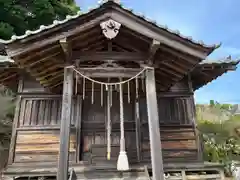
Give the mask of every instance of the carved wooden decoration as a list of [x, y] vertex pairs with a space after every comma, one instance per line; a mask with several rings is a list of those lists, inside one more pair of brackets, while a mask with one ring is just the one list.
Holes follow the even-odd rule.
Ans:
[[106, 38], [111, 39], [115, 38], [117, 35], [121, 26], [121, 24], [111, 19], [108, 20], [103, 22], [100, 25], [103, 33]]

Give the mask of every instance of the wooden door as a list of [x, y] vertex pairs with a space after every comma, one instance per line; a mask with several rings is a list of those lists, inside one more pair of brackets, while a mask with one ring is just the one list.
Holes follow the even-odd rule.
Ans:
[[[85, 98], [83, 104], [82, 129], [82, 133], [81, 160], [86, 161], [93, 163], [108, 162], [112, 162], [116, 163], [119, 154], [120, 148], [120, 132], [119, 97], [117, 91], [112, 95], [111, 118], [111, 124], [112, 128], [111, 135], [111, 157], [110, 161], [107, 161], [107, 115], [106, 96], [104, 96], [104, 104], [105, 105], [101, 106], [100, 94], [96, 96], [93, 105], [90, 97]], [[136, 147], [136, 136], [135, 129], [134, 110], [133, 105], [128, 103], [126, 96], [124, 99], [124, 119], [126, 147], [127, 152], [130, 162], [135, 162], [137, 158]]]

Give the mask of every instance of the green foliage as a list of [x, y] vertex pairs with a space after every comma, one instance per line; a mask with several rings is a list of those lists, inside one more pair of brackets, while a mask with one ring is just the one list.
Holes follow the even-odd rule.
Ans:
[[13, 34], [20, 35], [24, 34], [26, 30], [33, 30], [37, 29], [42, 25], [47, 25], [51, 24], [55, 20], [59, 20], [63, 19], [68, 15], [72, 15], [76, 13], [79, 9], [75, 4], [75, 2], [71, 0], [0, 0], [0, 39], [9, 39]]
[[[210, 103], [210, 106], [197, 105], [198, 129], [203, 138], [204, 148], [204, 160], [206, 161], [223, 163], [225, 165], [225, 169], [226, 175], [231, 175], [231, 167], [234, 161], [240, 161], [240, 135], [236, 132], [237, 128], [240, 128], [240, 115], [235, 115], [231, 113], [232, 105], [228, 104]], [[221, 116], [228, 114], [225, 118]]]
[[0, 86], [0, 126], [0, 149], [5, 148], [7, 148], [10, 142], [11, 132], [12, 128], [12, 124], [15, 108], [15, 95], [9, 90], [2, 86]]
[[214, 100], [210, 100], [210, 106], [214, 106], [215, 104]]

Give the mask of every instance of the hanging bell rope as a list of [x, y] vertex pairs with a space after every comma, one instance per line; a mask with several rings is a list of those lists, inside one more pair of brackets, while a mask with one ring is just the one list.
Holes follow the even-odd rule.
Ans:
[[103, 82], [95, 80], [85, 75], [78, 70], [73, 66], [69, 66], [65, 68], [72, 68], [75, 72], [77, 74], [81, 76], [82, 76], [83, 82], [83, 100], [85, 97], [85, 89], [86, 83], [85, 81], [86, 79], [92, 82], [92, 104], [94, 101], [93, 96], [94, 96], [93, 92], [94, 88], [94, 83], [102, 85], [101, 86], [101, 105], [103, 105], [103, 86], [105, 86], [107, 92], [107, 107], [108, 105], [107, 114], [108, 118], [106, 119], [108, 120], [107, 125], [107, 158], [109, 161], [111, 154], [111, 119], [110, 115], [111, 113], [110, 109], [112, 105], [112, 94], [113, 86], [115, 86], [115, 90], [118, 85], [119, 87], [120, 101], [120, 134], [121, 132], [120, 141], [120, 150], [118, 159], [117, 164], [117, 169], [120, 171], [124, 171], [129, 170], [129, 166], [128, 159], [125, 146], [124, 127], [124, 119], [123, 98], [123, 84], [128, 83], [128, 102], [130, 102], [130, 81], [134, 79], [136, 80], [136, 92], [137, 90], [136, 96], [138, 96], [138, 89], [139, 91], [138, 82], [138, 77], [142, 74], [148, 69], [153, 69], [150, 67], [143, 67], [143, 69], [139, 71], [136, 75], [126, 80], [122, 81], [122, 79], [118, 82], [111, 83], [110, 81], [106, 82]]
[[123, 91], [122, 84], [120, 84], [119, 90], [120, 96], [120, 129], [121, 133], [120, 142], [120, 150], [117, 163], [117, 169], [120, 171], [124, 171], [129, 170], [129, 166], [127, 154], [125, 148], [126, 150], [125, 146], [125, 142], [124, 129], [124, 117], [123, 100]]
[[107, 97], [107, 159], [110, 160], [111, 154], [111, 120], [110, 116], [111, 114], [110, 107], [111, 109], [110, 94], [110, 88], [108, 88]]

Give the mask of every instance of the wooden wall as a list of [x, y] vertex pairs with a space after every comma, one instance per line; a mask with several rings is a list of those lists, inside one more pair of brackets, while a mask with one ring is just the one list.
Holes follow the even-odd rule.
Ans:
[[[82, 160], [86, 161], [90, 161], [93, 163], [98, 163], [96, 162], [107, 160], [107, 138], [106, 140], [107, 135], [106, 131], [107, 127], [107, 110], [106, 106], [101, 106], [100, 102], [100, 98], [96, 98], [94, 104], [92, 104], [90, 99], [86, 98], [83, 104], [82, 134], [83, 137], [82, 142], [83, 146], [82, 151]], [[129, 162], [136, 162], [137, 158], [136, 153], [136, 136], [135, 129], [134, 108], [133, 103], [127, 103], [127, 96], [124, 96], [124, 120], [126, 148], [128, 151]], [[117, 161], [119, 153], [120, 147], [120, 127], [119, 104], [119, 99], [118, 94], [113, 92], [112, 100], [111, 113], [111, 127], [112, 125], [111, 134], [111, 161]]]
[[[60, 130], [55, 129], [57, 130], [40, 130], [18, 131], [17, 135], [16, 144], [15, 155], [14, 162], [53, 162], [57, 161], [58, 157], [59, 149], [59, 143], [60, 139], [59, 138]], [[72, 132], [70, 139], [70, 144], [69, 157], [70, 161], [75, 161], [76, 143], [75, 134], [73, 133]]]
[[[62, 96], [60, 95], [50, 95], [44, 94], [38, 95], [34, 94], [21, 94], [20, 109], [18, 117], [16, 132], [15, 145], [13, 157], [13, 162], [17, 163], [22, 162], [57, 162], [59, 150], [60, 134], [60, 127]], [[81, 110], [81, 102], [80, 97], [76, 96], [73, 98], [71, 126], [70, 148], [69, 153], [69, 157], [70, 161], [76, 161], [77, 152], [76, 133], [76, 122], [80, 120], [78, 114]]]
[[[57, 161], [59, 150], [59, 142], [62, 95], [49, 95], [45, 89], [32, 80], [28, 80], [23, 83], [19, 91], [21, 98], [19, 111], [17, 115], [17, 122], [13, 157], [13, 162], [48, 162]], [[186, 81], [179, 83], [171, 88], [170, 92], [162, 92], [158, 93], [158, 104], [160, 129], [164, 160], [165, 162], [188, 161], [196, 161], [198, 158], [198, 145], [194, 122], [194, 107], [193, 98], [188, 85]], [[106, 160], [107, 150], [106, 130], [107, 126], [107, 113], [106, 102], [103, 102], [105, 106], [101, 106], [100, 99], [100, 92], [96, 92], [93, 105], [90, 97], [87, 93], [82, 105], [80, 96], [73, 97], [71, 125], [70, 155], [69, 157], [71, 161], [89, 161], [92, 163], [96, 163], [100, 161]], [[139, 133], [136, 132], [136, 110], [134, 97], [129, 105], [127, 95], [124, 95], [124, 122], [126, 142], [126, 147], [130, 163], [141, 161], [145, 162], [150, 160], [150, 151], [148, 127], [147, 110], [145, 96], [139, 99], [140, 116]], [[111, 123], [112, 127], [111, 136], [111, 160], [115, 162], [118, 156], [120, 140], [119, 99], [117, 92], [114, 92], [111, 110]], [[140, 141], [138, 146], [136, 141]], [[137, 147], [139, 146], [139, 154]], [[80, 127], [77, 131], [77, 127]]]
[[[198, 161], [198, 152], [197, 137], [193, 120], [194, 118], [192, 98], [187, 96], [185, 97], [159, 97], [158, 100], [160, 131], [163, 152], [163, 157], [164, 161], [170, 162], [181, 161]], [[140, 100], [140, 108], [141, 130], [141, 152], [143, 161], [148, 161], [150, 157], [150, 151], [149, 136], [147, 118], [147, 113], [145, 100], [144, 98]]]

